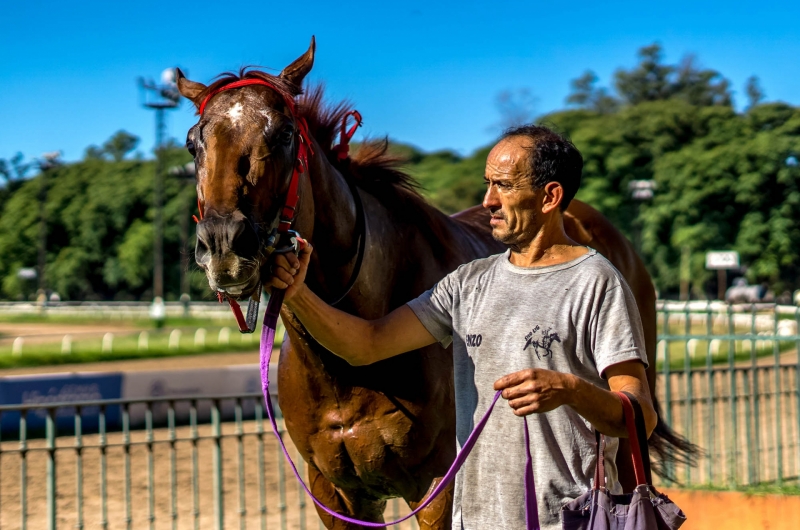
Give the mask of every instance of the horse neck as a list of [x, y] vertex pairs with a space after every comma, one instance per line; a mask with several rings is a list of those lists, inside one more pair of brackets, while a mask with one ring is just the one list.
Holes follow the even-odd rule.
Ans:
[[312, 140], [314, 152], [309, 159], [309, 169], [299, 191], [301, 195], [296, 226], [302, 236], [311, 238], [315, 249], [309, 269], [308, 283], [311, 288], [324, 298], [337, 297], [349, 278], [357, 250], [358, 238], [356, 231], [356, 204], [350, 188], [342, 174], [328, 162], [319, 145]]

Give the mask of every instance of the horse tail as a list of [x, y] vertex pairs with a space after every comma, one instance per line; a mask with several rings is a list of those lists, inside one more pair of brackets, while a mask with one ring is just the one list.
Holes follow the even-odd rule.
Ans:
[[655, 457], [652, 463], [652, 469], [660, 478], [680, 484], [675, 474], [676, 464], [692, 467], [697, 464], [697, 460], [703, 453], [701, 448], [673, 430], [666, 422], [663, 417], [659, 401], [654, 394], [652, 398], [653, 405], [658, 417], [658, 422], [648, 441], [649, 449]]

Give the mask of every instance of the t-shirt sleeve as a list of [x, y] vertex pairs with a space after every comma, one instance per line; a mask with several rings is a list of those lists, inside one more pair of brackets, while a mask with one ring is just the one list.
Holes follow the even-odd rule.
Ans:
[[619, 279], [614, 286], [605, 292], [590, 325], [593, 339], [593, 353], [598, 372], [601, 376], [608, 367], [623, 362], [633, 360], [641, 360], [646, 366], [648, 365], [644, 342], [644, 337], [640, 315], [633, 295], [624, 279]]
[[431, 335], [445, 347], [449, 346], [452, 342], [452, 313], [454, 304], [453, 279], [454, 273], [451, 273], [417, 298], [408, 302], [407, 304]]

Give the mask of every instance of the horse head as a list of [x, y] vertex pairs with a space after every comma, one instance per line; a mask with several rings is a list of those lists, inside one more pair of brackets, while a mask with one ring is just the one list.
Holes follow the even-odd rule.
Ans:
[[294, 98], [301, 93], [302, 82], [313, 66], [315, 44], [313, 36], [309, 49], [277, 76], [242, 69], [239, 75], [225, 74], [209, 86], [188, 79], [178, 69], [177, 83], [180, 93], [195, 104], [200, 120], [187, 132], [186, 147], [195, 159], [200, 217], [197, 227], [196, 262], [204, 270], [212, 291], [239, 299], [247, 298], [260, 289], [261, 272], [268, 256], [267, 246], [274, 241], [276, 230], [285, 212], [292, 179], [306, 168], [298, 168], [298, 161], [309, 147], [303, 146], [305, 126], [294, 110]]

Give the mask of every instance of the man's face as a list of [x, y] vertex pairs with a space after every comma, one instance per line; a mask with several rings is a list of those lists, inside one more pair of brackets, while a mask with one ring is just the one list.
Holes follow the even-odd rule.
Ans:
[[485, 177], [487, 189], [482, 205], [492, 213], [491, 221], [492, 235], [495, 239], [511, 247], [524, 246], [532, 241], [541, 226], [541, 190], [534, 190], [526, 158], [528, 154], [526, 150], [530, 145], [530, 140], [523, 137], [511, 137], [503, 140], [494, 147], [487, 158]]

